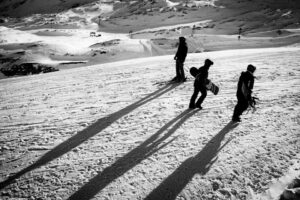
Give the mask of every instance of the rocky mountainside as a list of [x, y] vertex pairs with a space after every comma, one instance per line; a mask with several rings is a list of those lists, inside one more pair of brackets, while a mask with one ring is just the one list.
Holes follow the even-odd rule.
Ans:
[[32, 14], [57, 13], [68, 9], [73, 8], [92, 2], [96, 1], [94, 0], [53, 0], [49, 1], [45, 0], [1, 0], [0, 3], [0, 16], [21, 17], [28, 16]]
[[[198, 21], [210, 19], [214, 22], [211, 28], [222, 33], [226, 32], [232, 34], [236, 32], [236, 27], [243, 27], [244, 31], [278, 29], [299, 26], [300, 20], [300, 1], [294, 0], [268, 0], [264, 1], [256, 0], [218, 0], [205, 1], [185, 0], [167, 0], [119, 1], [69, 0], [59, 0], [47, 1], [35, 0], [31, 1], [27, 0], [4, 0], [0, 2], [0, 16], [19, 17], [29, 16], [32, 14], [44, 13], [42, 14], [59, 13], [71, 9], [75, 9], [84, 6], [85, 10], [78, 10], [89, 16], [88, 7], [92, 7], [96, 4], [109, 4], [113, 6], [113, 11], [104, 16], [100, 9], [94, 11], [99, 13], [94, 22], [98, 23], [101, 30], [104, 31], [116, 32], [121, 30], [126, 33], [131, 30], [135, 31], [147, 28], [152, 28], [161, 25], [170, 25], [194, 21]], [[228, 26], [233, 31], [228, 31]], [[138, 20], [142, 18], [144, 22]], [[54, 21], [58, 19], [53, 18]]]
[[[102, 28], [106, 29], [108, 25], [111, 30], [115, 30], [121, 25], [127, 31], [133, 29], [137, 30], [146, 28], [152, 28], [156, 26], [158, 21], [161, 25], [172, 25], [178, 23], [185, 23], [193, 21], [212, 20], [213, 24], [211, 27], [212, 31], [221, 33], [232, 34], [236, 33], [236, 27], [242, 27], [246, 31], [257, 30], [257, 29], [262, 31], [299, 26], [300, 8], [300, 2], [292, 0], [288, 1], [278, 0], [280, 1], [270, 0], [266, 1], [252, 0], [244, 0], [236, 1], [232, 0], [212, 1], [172, 1], [174, 3], [170, 5], [170, 1], [161, 0], [163, 1], [156, 0], [155, 3], [147, 2], [137, 2], [121, 8], [112, 13], [110, 20], [102, 23]], [[144, 23], [141, 23], [133, 27], [129, 25], [140, 17], [144, 18]], [[232, 31], [228, 31], [228, 27], [232, 29]]]

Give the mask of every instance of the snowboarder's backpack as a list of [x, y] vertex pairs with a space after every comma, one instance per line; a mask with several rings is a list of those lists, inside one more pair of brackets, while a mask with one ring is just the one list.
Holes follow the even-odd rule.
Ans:
[[196, 78], [196, 76], [197, 76], [199, 72], [197, 68], [196, 67], [192, 67], [191, 69], [190, 67], [190, 73], [192, 76]]

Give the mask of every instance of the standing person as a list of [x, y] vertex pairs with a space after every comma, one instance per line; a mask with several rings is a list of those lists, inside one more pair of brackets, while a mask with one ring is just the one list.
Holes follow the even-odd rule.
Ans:
[[240, 26], [238, 33], [240, 36], [242, 32], [242, 28]]
[[238, 40], [242, 39], [241, 38], [242, 28], [240, 27], [238, 31]]
[[193, 37], [195, 32], [196, 26], [197, 25], [193, 25], [191, 32], [191, 37]]
[[241, 121], [240, 116], [248, 107], [250, 103], [252, 100], [252, 95], [251, 97], [253, 87], [254, 85], [254, 78], [255, 78], [253, 74], [255, 72], [256, 68], [256, 67], [250, 64], [250, 65], [247, 66], [247, 70], [246, 72], [242, 72], [239, 79], [237, 87], [237, 92], [236, 94], [238, 102], [234, 109], [233, 118], [232, 116], [232, 121], [239, 122]]
[[183, 81], [183, 83], [186, 79], [184, 72], [184, 67], [183, 69], [185, 59], [187, 55], [188, 49], [186, 42], [186, 39], [183, 37], [179, 37], [179, 44], [177, 52], [174, 58], [175, 61], [176, 59], [176, 77], [172, 80], [175, 80], [179, 82]]
[[[202, 109], [202, 104], [207, 95], [207, 90], [206, 86], [208, 77], [208, 73], [210, 66], [211, 66], [215, 63], [209, 59], [206, 59], [203, 66], [198, 69], [198, 73], [195, 79], [194, 84], [194, 91], [192, 96], [190, 100], [189, 107], [191, 109], [198, 108]], [[199, 93], [200, 92], [201, 92], [201, 96], [200, 97], [196, 103], [195, 105], [195, 102]]]

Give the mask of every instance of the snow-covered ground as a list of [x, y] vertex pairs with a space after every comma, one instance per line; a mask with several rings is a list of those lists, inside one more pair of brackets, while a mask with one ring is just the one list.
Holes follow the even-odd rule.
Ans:
[[22, 31], [10, 28], [2, 27], [0, 25], [0, 36], [4, 41], [1, 43], [5, 45], [10, 44], [20, 44], [33, 43], [33, 42], [51, 46], [56, 52], [60, 52], [78, 54], [86, 53], [90, 50], [89, 47], [94, 44], [112, 40], [117, 38], [121, 40], [124, 39], [128, 39], [127, 34], [101, 33], [101, 37], [90, 37], [90, 32], [96, 31], [92, 29], [89, 30], [85, 29], [41, 29], [25, 31]]
[[164, 30], [169, 31], [173, 29], [177, 29], [179, 30], [183, 28], [181, 27], [188, 28], [192, 28], [193, 26], [202, 27], [210, 23], [213, 20], [203, 20], [203, 21], [187, 23], [183, 24], [180, 24], [168, 26], [159, 27], [148, 29], [144, 29], [140, 31], [135, 32], [135, 34], [138, 33], [148, 32], [155, 31], [160, 31]]
[[[131, 60], [72, 69], [52, 73], [0, 80], [0, 139], [1, 143], [0, 170], [0, 196], [4, 199], [22, 198], [27, 199], [104, 199], [265, 199], [275, 199], [286, 185], [281, 184], [275, 192], [267, 189], [278, 182], [279, 178], [292, 171], [294, 176], [299, 175], [299, 165], [300, 92], [299, 44], [292, 47], [261, 49], [220, 51], [188, 55], [185, 66], [189, 78], [187, 82], [180, 84], [168, 84], [164, 81], [170, 80], [175, 75], [175, 64], [172, 56], [164, 56]], [[257, 66], [256, 79], [254, 90], [256, 96], [260, 98], [257, 111], [244, 114], [241, 124], [232, 124], [230, 120], [236, 100], [235, 93], [239, 75], [250, 63]], [[215, 63], [210, 70], [210, 77], [221, 89], [217, 97], [210, 93], [203, 104], [204, 110], [188, 110], [188, 105], [193, 89], [193, 81], [187, 71], [192, 66], [200, 67], [206, 58], [212, 59]]]
[[175, 3], [169, 0], [165, 0], [167, 4], [168, 7], [172, 7], [176, 6], [180, 4], [179, 2], [175, 2]]
[[[251, 2], [228, 2], [224, 5], [241, 9], [242, 17], [229, 9], [233, 14], [232, 19], [224, 6], [215, 6], [215, 0], [188, 1], [189, 12], [168, 13], [160, 9], [147, 15], [125, 15], [110, 21], [106, 14], [113, 10], [113, 5], [89, 0], [83, 0], [91, 3], [67, 10], [72, 5], [82, 1], [76, 0], [63, 3], [59, 1], [27, 1], [13, 11], [21, 15], [47, 11], [49, 6], [54, 14], [38, 14], [16, 19], [9, 19], [8, 28], [0, 26], [0, 54], [2, 65], [12, 62], [36, 62], [46, 64], [80, 61], [92, 66], [64, 70], [52, 73], [5, 79], [0, 80], [0, 199], [123, 199], [149, 199], [160, 200], [189, 199], [276, 200], [292, 179], [300, 175], [299, 109], [300, 87], [299, 27], [287, 27], [279, 37], [276, 29], [256, 30], [254, 24], [249, 23], [254, 18], [257, 24], [264, 24], [264, 17], [253, 18], [246, 8]], [[257, 66], [254, 93], [260, 100], [256, 112], [244, 113], [242, 123], [234, 124], [230, 122], [236, 99], [235, 95], [237, 82], [240, 74], [250, 63]], [[187, 109], [193, 90], [193, 80], [187, 71], [191, 67], [201, 67], [206, 57], [216, 62], [210, 71], [210, 77], [221, 89], [217, 96], [209, 94], [203, 105], [203, 110], [191, 110]], [[175, 76], [175, 64], [172, 55], [147, 58], [137, 58], [144, 56], [174, 54], [179, 36], [186, 36], [190, 52], [215, 51], [196, 54], [189, 53], [185, 65], [188, 81], [181, 84], [170, 84], [166, 82]], [[235, 31], [238, 27], [251, 31], [238, 40]], [[290, 18], [297, 13], [280, 9], [281, 18]], [[90, 37], [90, 32], [108, 30], [116, 33], [101, 33], [101, 37]], [[174, 7], [187, 1], [166, 1], [169, 7]], [[182, 29], [196, 25], [195, 34]], [[253, 49], [214, 51], [222, 49], [259, 48]], [[137, 59], [118, 62], [111, 61], [129, 58]], [[127, 34], [129, 30], [135, 30], [131, 36]], [[257, 9], [255, 16], [264, 11]], [[214, 17], [214, 13], [219, 13], [220, 17]], [[204, 9], [198, 10], [192, 4]], [[283, 24], [296, 24], [291, 21]], [[16, 1], [4, 1], [8, 4]], [[284, 46], [280, 48], [262, 48]]]

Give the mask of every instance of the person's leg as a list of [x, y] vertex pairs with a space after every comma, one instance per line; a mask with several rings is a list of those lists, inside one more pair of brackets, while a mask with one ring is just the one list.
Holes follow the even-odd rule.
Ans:
[[176, 60], [176, 80], [180, 80], [180, 62]]
[[234, 110], [232, 118], [233, 121], [240, 121], [240, 116], [242, 112], [241, 111], [241, 105], [239, 101], [238, 102], [235, 107]]
[[240, 121], [240, 117], [244, 111], [248, 108], [248, 102], [243, 98], [238, 98], [238, 102], [236, 106], [235, 107], [232, 119], [235, 121]]
[[181, 63], [180, 68], [180, 77], [181, 81], [185, 81], [185, 76], [184, 69], [184, 65], [185, 64]]
[[195, 108], [195, 101], [199, 93], [199, 88], [195, 87], [194, 86], [194, 91], [192, 96], [190, 100], [189, 108]]
[[243, 101], [241, 107], [241, 114], [245, 111], [246, 111], [249, 105], [248, 101]]
[[201, 95], [197, 102], [196, 103], [196, 107], [203, 108], [201, 106], [203, 102], [207, 95], [207, 91], [205, 87], [201, 87], [200, 89]]

